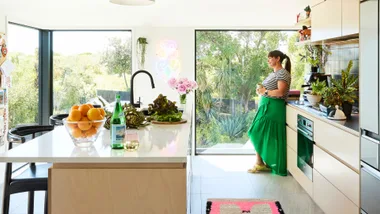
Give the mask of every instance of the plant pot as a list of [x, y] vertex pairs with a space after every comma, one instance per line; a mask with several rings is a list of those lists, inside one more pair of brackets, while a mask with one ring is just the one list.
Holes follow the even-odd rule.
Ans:
[[330, 107], [324, 106], [321, 102], [319, 105], [321, 111], [327, 115], [325, 116], [329, 116], [330, 112], [336, 109], [332, 107]]
[[312, 66], [311, 69], [312, 74], [313, 73], [317, 73], [319, 68], [319, 67]]
[[351, 114], [353, 105], [350, 103], [345, 101], [345, 103], [344, 101], [342, 105], [343, 111], [344, 113], [347, 118], [351, 118]]
[[307, 99], [309, 103], [313, 106], [315, 106], [319, 101], [320, 103], [320, 101], [322, 97], [319, 95], [315, 95], [307, 94], [306, 97], [307, 95]]

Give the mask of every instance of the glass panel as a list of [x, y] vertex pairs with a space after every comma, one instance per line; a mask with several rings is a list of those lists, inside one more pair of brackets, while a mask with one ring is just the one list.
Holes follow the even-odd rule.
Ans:
[[12, 128], [19, 124], [25, 124], [38, 123], [38, 107], [39, 99], [38, 95], [39, 85], [38, 79], [39, 71], [39, 30], [12, 24], [8, 24], [8, 42], [9, 58], [15, 66], [15, 70], [11, 74], [11, 86], [9, 89], [8, 97], [9, 103], [9, 128]]
[[255, 150], [248, 139], [247, 132], [256, 113], [258, 102], [258, 97], [256, 93], [256, 85], [261, 82], [272, 71], [267, 62], [267, 55], [269, 51], [278, 49], [290, 56], [292, 64], [292, 89], [300, 89], [303, 83], [304, 65], [300, 55], [305, 48], [294, 45], [298, 38], [298, 33], [294, 31], [214, 31], [203, 30], [196, 32], [196, 79], [199, 87], [196, 93], [196, 154], [254, 154]]
[[53, 111], [54, 114], [63, 113], [68, 113], [72, 105], [85, 103], [90, 101], [100, 95], [105, 101], [110, 103], [115, 101], [115, 93], [121, 90], [121, 100], [129, 100], [131, 68], [131, 31], [53, 31], [53, 98], [54, 102]]

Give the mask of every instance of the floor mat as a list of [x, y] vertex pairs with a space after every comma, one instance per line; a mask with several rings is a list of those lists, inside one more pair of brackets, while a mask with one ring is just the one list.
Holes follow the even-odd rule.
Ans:
[[242, 214], [246, 213], [253, 214], [284, 214], [281, 205], [278, 201], [271, 200], [255, 199], [208, 199], [206, 206], [206, 214]]

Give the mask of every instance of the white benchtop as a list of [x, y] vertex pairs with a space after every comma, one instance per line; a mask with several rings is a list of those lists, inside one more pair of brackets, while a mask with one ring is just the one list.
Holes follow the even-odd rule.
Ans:
[[40, 162], [63, 163], [156, 163], [185, 163], [187, 159], [187, 151], [189, 143], [191, 130], [191, 121], [186, 122], [188, 123], [176, 125], [160, 125], [152, 124], [138, 130], [127, 130], [127, 133], [138, 135], [140, 145], [138, 150], [133, 152], [122, 150], [114, 150], [110, 148], [109, 131], [104, 129], [92, 147], [85, 149], [79, 148], [74, 145], [69, 135], [63, 126], [57, 127], [52, 131], [25, 143], [14, 148], [4, 153], [0, 154], [0, 162]]

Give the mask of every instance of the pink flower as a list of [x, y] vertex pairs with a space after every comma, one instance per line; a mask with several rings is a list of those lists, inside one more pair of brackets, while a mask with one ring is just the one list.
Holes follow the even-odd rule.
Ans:
[[177, 92], [178, 90], [179, 94], [186, 94], [187, 93], [187, 89], [185, 85], [181, 84], [179, 86], [178, 84]]
[[172, 89], [176, 88], [177, 84], [177, 80], [174, 78], [170, 78], [172, 79], [169, 79], [168, 83], [169, 85]]
[[192, 87], [190, 87], [194, 90], [198, 88], [198, 86], [196, 82], [197, 81], [192, 81], [191, 83]]

